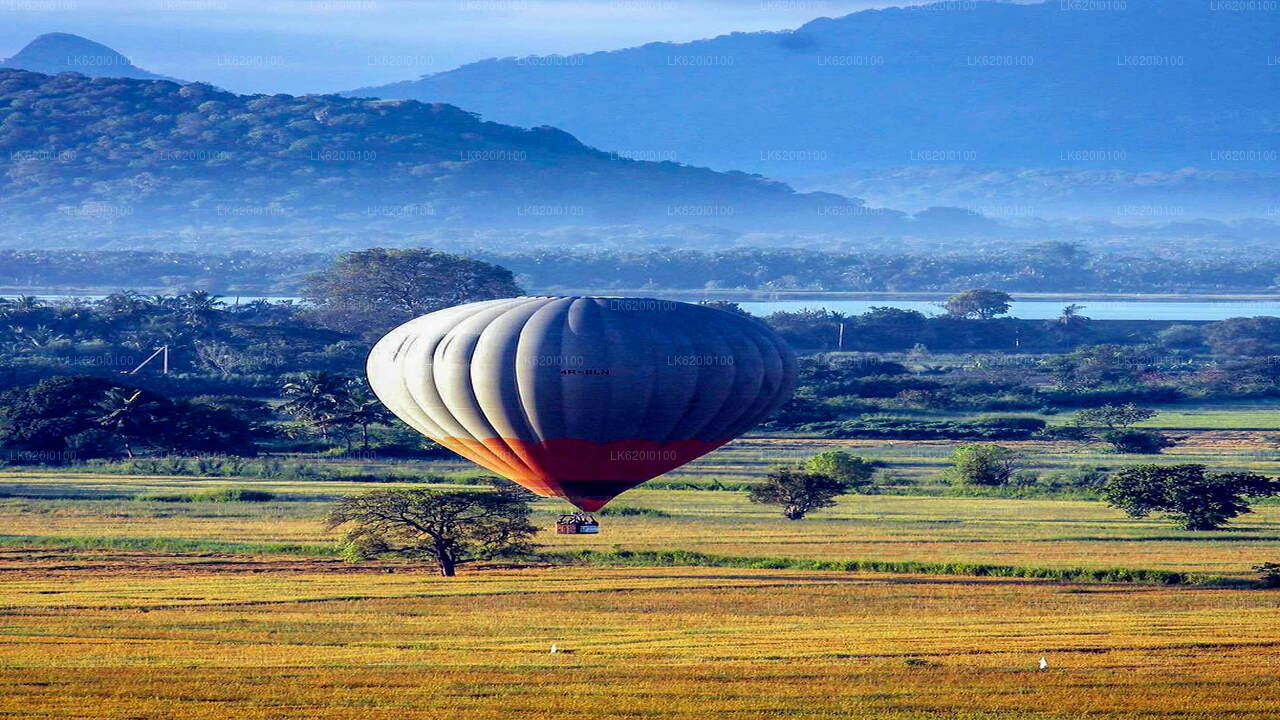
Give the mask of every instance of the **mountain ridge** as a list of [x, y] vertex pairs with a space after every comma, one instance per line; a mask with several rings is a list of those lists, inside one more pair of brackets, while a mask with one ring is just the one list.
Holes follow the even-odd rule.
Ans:
[[53, 32], [39, 35], [25, 46], [15, 55], [0, 62], [0, 69], [15, 69], [52, 75], [64, 72], [75, 72], [91, 77], [120, 77], [145, 80], [163, 80], [180, 83], [185, 81], [151, 72], [135, 66], [128, 57], [103, 44], [71, 33]]
[[347, 95], [424, 99], [461, 104], [505, 124], [556, 124], [591, 144], [609, 137], [609, 145], [664, 153], [683, 162], [785, 177], [906, 164], [1153, 169], [1170, 171], [1189, 166], [1267, 170], [1280, 146], [1274, 119], [1280, 111], [1280, 76], [1264, 62], [1280, 32], [1280, 14], [1217, 11], [1199, 0], [1129, 0], [1086, 12], [1076, 3], [954, 3], [862, 11], [838, 18], [818, 18], [791, 31], [737, 33], [686, 43], [658, 43], [581, 55], [491, 59], [414, 80], [348, 91]]
[[720, 172], [668, 162], [637, 161], [587, 146], [566, 132], [550, 127], [523, 129], [490, 122], [450, 104], [392, 100], [358, 100], [330, 95], [237, 95], [206, 85], [0, 70], [0, 214], [10, 228], [48, 227], [73, 231], [106, 225], [137, 229], [198, 227], [398, 229], [537, 227], [633, 224], [655, 228], [684, 225], [741, 230], [821, 230], [866, 237], [908, 232], [907, 215], [828, 193], [798, 193], [785, 184], [738, 172]]

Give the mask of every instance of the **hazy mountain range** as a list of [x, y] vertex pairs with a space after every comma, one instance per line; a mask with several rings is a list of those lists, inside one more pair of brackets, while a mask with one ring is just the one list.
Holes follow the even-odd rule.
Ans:
[[555, 124], [590, 144], [607, 146], [632, 156], [757, 172], [812, 188], [887, 198], [923, 178], [908, 206], [1033, 204], [1037, 215], [1125, 216], [1123, 205], [1159, 203], [1167, 213], [1232, 217], [1268, 214], [1255, 200], [1280, 194], [1280, 13], [1248, 4], [1192, 0], [1056, 1], [1036, 5], [972, 2], [858, 12], [841, 18], [820, 18], [789, 32], [738, 33], [691, 43], [659, 43], [593, 54], [493, 59], [408, 81], [350, 91], [355, 96], [426, 99], [458, 104], [493, 120], [518, 125]]
[[18, 69], [47, 74], [57, 74], [63, 72], [75, 72], [91, 77], [121, 77], [125, 78], [181, 81], [138, 68], [124, 55], [104, 45], [76, 35], [65, 33], [48, 33], [39, 36], [26, 45], [16, 54], [0, 63], [1, 69]]
[[[908, 234], [913, 226], [932, 227], [929, 212], [913, 219], [897, 211], [865, 208], [859, 201], [824, 193], [798, 194], [786, 185], [741, 173], [725, 173], [675, 164], [637, 161], [585, 146], [570, 135], [550, 127], [523, 129], [485, 121], [455, 106], [412, 101], [358, 100], [338, 96], [236, 95], [206, 85], [0, 70], [0, 229], [27, 235], [45, 232], [137, 234], [181, 228], [331, 230], [416, 232], [444, 228], [543, 228], [570, 225], [704, 226], [739, 230], [824, 231], [855, 237]], [[985, 219], [962, 216], [961, 232]]]
[[[69, 245], [123, 247], [168, 241], [178, 231], [191, 250], [212, 238], [246, 247], [314, 249], [419, 242], [482, 248], [518, 236], [522, 245], [725, 247], [746, 244], [902, 249], [966, 241], [1094, 238], [1102, 245], [1163, 238], [1242, 244], [1272, 242], [1280, 225], [1279, 59], [1267, 53], [1277, 34], [1276, 13], [1238, 12], [1199, 2], [1120, 2], [1023, 5], [967, 2], [868, 12], [811, 22], [794, 31], [738, 34], [685, 44], [658, 43], [616, 52], [490, 60], [414, 81], [355, 91], [394, 99], [325, 95], [235, 95], [204, 84], [164, 82], [103, 44], [59, 32], [40, 36], [3, 65], [65, 76], [0, 71], [0, 245], [43, 248], [54, 237]], [[765, 170], [790, 184], [732, 170]]]

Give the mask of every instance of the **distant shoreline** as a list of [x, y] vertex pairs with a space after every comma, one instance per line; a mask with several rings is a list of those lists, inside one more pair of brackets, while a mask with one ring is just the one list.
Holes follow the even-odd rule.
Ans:
[[[775, 291], [732, 289], [594, 289], [530, 288], [529, 294], [558, 294], [562, 295], [650, 297], [688, 301], [709, 300], [741, 302], [800, 301], [806, 300], [891, 301], [943, 301], [955, 293], [918, 291], [902, 292], [869, 291], [861, 292], [794, 290]], [[1184, 293], [1046, 292], [1042, 293], [1010, 292], [1015, 301], [1068, 302], [1109, 301], [1142, 302], [1219, 302], [1280, 301], [1280, 293]], [[169, 288], [163, 287], [141, 288], [71, 288], [54, 286], [50, 287], [0, 287], [0, 297], [31, 296], [99, 297], [127, 290], [149, 295], [178, 293], [200, 288]], [[264, 299], [275, 300], [300, 299], [295, 295], [275, 295], [258, 289], [208, 291], [224, 299]]]

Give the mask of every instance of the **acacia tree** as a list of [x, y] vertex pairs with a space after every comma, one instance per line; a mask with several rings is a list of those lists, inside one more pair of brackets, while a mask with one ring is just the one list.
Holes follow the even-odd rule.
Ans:
[[526, 501], [518, 495], [500, 490], [488, 492], [412, 489], [379, 491], [343, 498], [327, 517], [328, 529], [351, 525], [343, 541], [343, 553], [352, 562], [384, 555], [395, 555], [412, 559], [431, 559], [436, 563], [442, 576], [454, 576], [458, 565], [475, 561], [522, 554], [531, 551], [530, 540], [537, 530], [528, 521], [530, 509]]
[[1133, 403], [1129, 403], [1122, 405], [1114, 405], [1109, 403], [1095, 408], [1088, 408], [1077, 411], [1074, 417], [1074, 423], [1079, 426], [1103, 426], [1109, 431], [1126, 430], [1136, 424], [1155, 417], [1158, 413], [1154, 410], [1140, 407]]
[[1251, 512], [1248, 499], [1280, 495], [1280, 481], [1256, 474], [1239, 472], [1209, 473], [1204, 465], [1184, 464], [1173, 466], [1143, 465], [1123, 469], [1109, 480], [1103, 491], [1104, 497], [1111, 506], [1122, 510], [1133, 518], [1144, 518], [1155, 512], [1165, 513], [1181, 528], [1193, 531], [1216, 530], [1238, 515]]
[[1077, 412], [1072, 423], [1080, 428], [1097, 427], [1105, 428], [1100, 438], [1112, 445], [1117, 452], [1139, 454], [1158, 454], [1165, 448], [1174, 445], [1175, 441], [1162, 433], [1155, 431], [1146, 432], [1132, 428], [1136, 424], [1155, 417], [1158, 413], [1154, 410], [1140, 407], [1133, 403], [1121, 405], [1106, 404], [1100, 407], [1083, 409]]
[[1012, 298], [1008, 293], [992, 289], [972, 289], [953, 296], [946, 301], [945, 306], [948, 314], [956, 317], [988, 320], [1009, 312]]
[[751, 502], [783, 506], [783, 515], [789, 520], [800, 520], [813, 510], [834, 506], [836, 497], [848, 491], [848, 487], [841, 481], [829, 475], [800, 468], [782, 467], [770, 472], [765, 482], [750, 489], [749, 498]]
[[306, 277], [303, 296], [314, 305], [322, 323], [335, 329], [356, 333], [379, 332], [420, 315], [467, 302], [515, 296], [521, 293], [510, 271], [499, 266], [456, 255], [425, 249], [373, 249], [343, 254], [332, 267]]

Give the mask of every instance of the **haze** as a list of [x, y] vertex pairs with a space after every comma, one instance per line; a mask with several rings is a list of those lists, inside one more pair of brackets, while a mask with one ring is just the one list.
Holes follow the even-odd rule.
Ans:
[[838, 16], [864, 9], [919, 3], [864, 0], [758, 0], [740, 3], [721, 0], [604, 0], [596, 3], [567, 0], [429, 0], [422, 2], [387, 0], [332, 0], [256, 2], [245, 0], [129, 0], [122, 2], [83, 2], [79, 0], [28, 0], [0, 4], [0, 57], [10, 57], [35, 36], [47, 32], [68, 32], [86, 36], [125, 52], [135, 64], [166, 75], [209, 82], [236, 92], [293, 93], [330, 92], [418, 77], [489, 57], [609, 50], [657, 41], [686, 41], [733, 32], [792, 28], [819, 16]]

